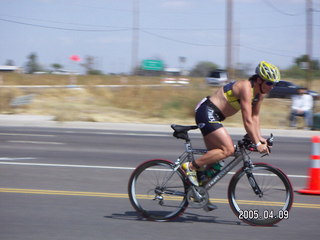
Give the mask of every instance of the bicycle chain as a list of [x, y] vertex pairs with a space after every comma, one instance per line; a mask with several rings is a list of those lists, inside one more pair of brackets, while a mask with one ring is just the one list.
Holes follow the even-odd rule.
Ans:
[[187, 199], [190, 206], [196, 208], [202, 208], [207, 205], [207, 204], [209, 201], [209, 195], [207, 191], [204, 187], [200, 187], [194, 186], [190, 188], [189, 189], [187, 193]]

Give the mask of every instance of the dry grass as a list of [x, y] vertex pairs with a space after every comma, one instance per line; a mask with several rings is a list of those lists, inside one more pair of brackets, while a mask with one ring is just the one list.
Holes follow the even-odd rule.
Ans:
[[67, 85], [71, 83], [75, 83], [79, 85], [84, 85], [91, 86], [89, 85], [120, 84], [151, 84], [160, 83], [160, 77], [144, 77], [132, 76], [134, 77], [128, 76], [108, 76], [92, 75], [88, 76], [82, 75], [77, 76], [61, 75], [32, 75], [28, 74], [6, 73], [0, 73], [0, 80], [2, 77], [3, 85]]
[[[141, 84], [160, 84], [160, 77], [93, 76], [77, 76], [77, 84], [86, 86], [80, 89], [74, 88], [55, 88], [39, 90], [19, 90], [15, 88], [0, 88], [0, 111], [3, 113], [53, 115], [57, 121], [84, 121], [107, 122], [132, 122], [155, 123], [169, 124], [173, 123], [188, 124], [193, 124], [194, 108], [198, 101], [204, 97], [211, 94], [214, 89], [206, 86], [202, 79], [192, 79], [190, 86], [174, 87], [170, 86], [149, 88], [141, 86]], [[261, 116], [261, 125], [264, 127], [283, 128], [288, 125], [288, 117], [290, 106], [290, 100], [278, 99], [265, 99], [262, 107]], [[2, 76], [2, 85], [68, 85], [70, 82], [70, 76], [34, 75], [7, 74]], [[25, 95], [31, 93], [37, 95], [30, 104], [16, 108], [10, 107], [10, 102], [14, 97]], [[136, 87], [124, 88], [97, 88], [93, 86], [97, 84], [133, 84], [137, 85]], [[226, 126], [242, 126], [241, 114], [238, 114], [224, 121]], [[319, 81], [314, 81], [314, 90], [320, 91], [320, 86]], [[300, 81], [293, 81], [298, 84], [304, 83]]]

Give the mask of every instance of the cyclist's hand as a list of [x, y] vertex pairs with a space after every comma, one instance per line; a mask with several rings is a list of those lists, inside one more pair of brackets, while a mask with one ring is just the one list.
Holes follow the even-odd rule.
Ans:
[[260, 137], [260, 142], [262, 143], [266, 143], [267, 141], [268, 140], [262, 137]]
[[269, 154], [270, 152], [267, 144], [266, 143], [265, 141], [264, 143], [262, 143], [258, 146], [257, 147], [258, 152], [262, 154], [263, 153]]

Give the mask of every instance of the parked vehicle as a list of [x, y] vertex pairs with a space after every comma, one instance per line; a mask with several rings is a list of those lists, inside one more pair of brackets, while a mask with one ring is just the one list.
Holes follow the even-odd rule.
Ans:
[[[302, 87], [291, 82], [285, 81], [279, 81], [273, 88], [269, 93], [268, 96], [270, 98], [291, 98], [291, 96], [297, 94], [298, 89]], [[319, 98], [320, 96], [320, 94], [317, 92], [309, 90], [309, 94], [313, 96], [315, 98]]]
[[228, 76], [226, 71], [222, 70], [216, 70], [209, 73], [205, 80], [206, 80], [207, 84], [217, 86], [224, 85], [228, 80]]

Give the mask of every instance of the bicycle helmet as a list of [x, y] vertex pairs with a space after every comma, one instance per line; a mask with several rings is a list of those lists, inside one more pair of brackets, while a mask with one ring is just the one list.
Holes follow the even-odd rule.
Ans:
[[275, 83], [280, 81], [280, 73], [278, 68], [272, 64], [268, 63], [262, 60], [256, 68], [256, 74], [258, 74], [263, 80], [268, 81], [275, 82]]

